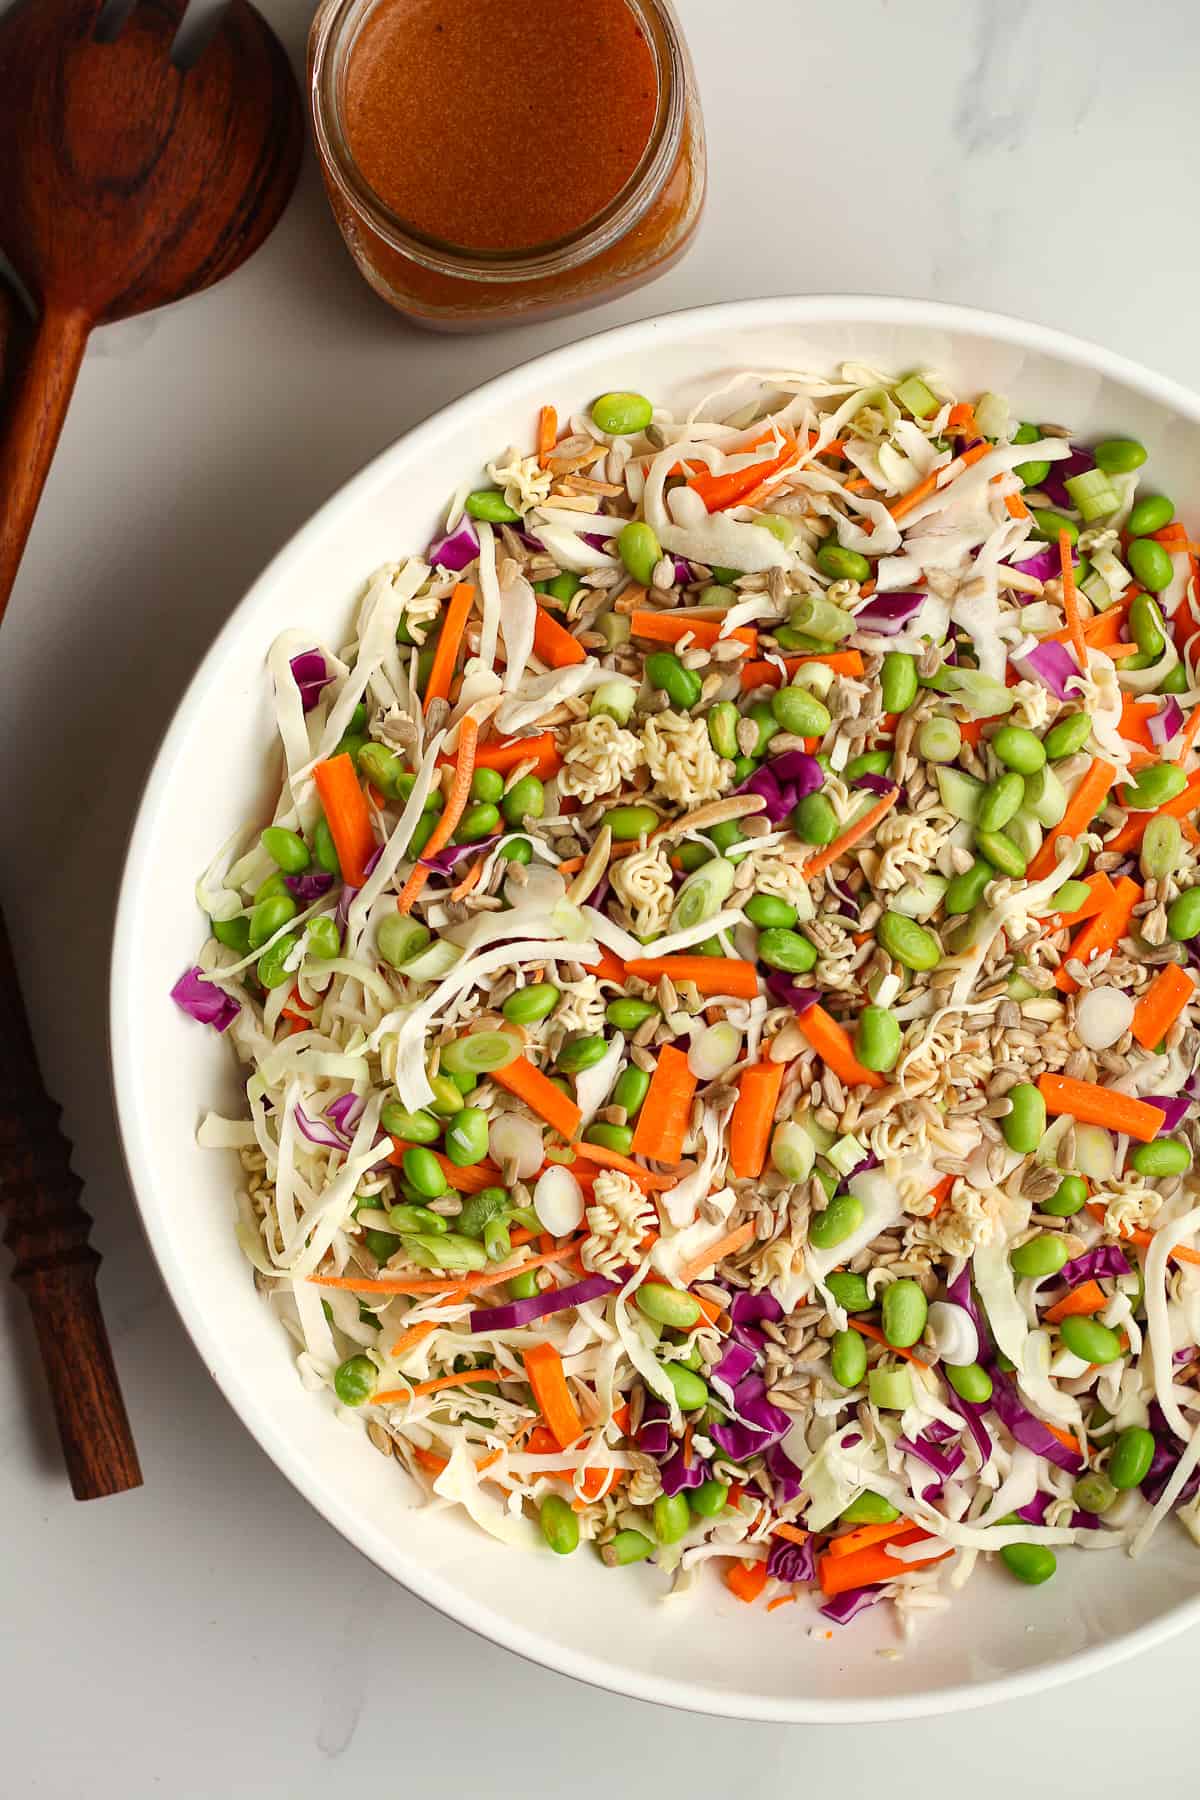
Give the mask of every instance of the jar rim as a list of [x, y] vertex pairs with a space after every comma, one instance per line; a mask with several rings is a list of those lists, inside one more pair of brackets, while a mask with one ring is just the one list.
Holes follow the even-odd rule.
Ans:
[[573, 270], [626, 237], [655, 201], [670, 175], [682, 142], [688, 85], [686, 53], [670, 0], [624, 0], [640, 23], [655, 60], [658, 94], [654, 123], [638, 165], [608, 205], [573, 232], [546, 244], [512, 250], [469, 249], [429, 235], [392, 210], [367, 182], [353, 156], [343, 126], [340, 92], [342, 75], [365, 17], [380, 0], [324, 0], [312, 23], [309, 52], [309, 98], [315, 141], [328, 175], [346, 202], [387, 244], [430, 271], [467, 280], [504, 283], [530, 282]]

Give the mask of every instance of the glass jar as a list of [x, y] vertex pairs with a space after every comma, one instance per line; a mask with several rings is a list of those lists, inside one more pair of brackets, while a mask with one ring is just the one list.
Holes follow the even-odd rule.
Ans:
[[350, 152], [344, 121], [346, 73], [359, 30], [377, 0], [324, 0], [314, 18], [309, 41], [309, 91], [315, 143], [332, 208], [347, 245], [362, 274], [385, 300], [420, 324], [441, 329], [473, 329], [552, 316], [584, 308], [646, 283], [669, 268], [685, 252], [698, 222], [705, 191], [705, 150], [702, 120], [690, 57], [669, 0], [626, 0], [650, 47], [657, 75], [657, 101], [651, 133], [639, 163], [619, 193], [579, 230], [550, 244], [520, 251], [463, 249], [424, 234], [389, 209], [367, 183]]

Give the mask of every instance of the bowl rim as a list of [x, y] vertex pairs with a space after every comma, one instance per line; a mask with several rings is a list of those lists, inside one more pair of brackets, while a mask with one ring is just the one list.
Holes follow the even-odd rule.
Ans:
[[835, 1725], [919, 1718], [1014, 1699], [1107, 1669], [1200, 1623], [1200, 1595], [1182, 1598], [1162, 1615], [1107, 1643], [968, 1686], [930, 1689], [902, 1696], [841, 1700], [771, 1697], [735, 1687], [715, 1689], [660, 1674], [641, 1676], [613, 1661], [550, 1643], [537, 1631], [501, 1618], [450, 1581], [410, 1558], [402, 1573], [403, 1544], [353, 1518], [351, 1507], [291, 1444], [224, 1350], [214, 1321], [198, 1306], [160, 1218], [159, 1183], [141, 1130], [139, 1074], [123, 1047], [132, 1041], [124, 1014], [137, 956], [135, 921], [138, 892], [153, 875], [148, 852], [154, 821], [168, 782], [171, 753], [206, 702], [214, 673], [263, 590], [274, 587], [320, 538], [389, 479], [395, 459], [420, 452], [422, 440], [469, 418], [484, 396], [501, 404], [538, 368], [545, 390], [570, 373], [581, 349], [608, 346], [614, 358], [644, 348], [662, 326], [717, 333], [762, 325], [864, 324], [918, 326], [989, 339], [1092, 370], [1200, 423], [1200, 394], [1136, 361], [1062, 330], [983, 309], [904, 297], [821, 294], [728, 301], [672, 310], [589, 334], [524, 360], [431, 413], [371, 459], [328, 498], [273, 556], [235, 607], [202, 658], [153, 753], [127, 844], [114, 922], [109, 998], [109, 1071], [122, 1153], [141, 1225], [180, 1321], [231, 1408], [291, 1484], [356, 1549], [425, 1603], [476, 1634], [558, 1674], [629, 1697], [686, 1711], [761, 1722]]

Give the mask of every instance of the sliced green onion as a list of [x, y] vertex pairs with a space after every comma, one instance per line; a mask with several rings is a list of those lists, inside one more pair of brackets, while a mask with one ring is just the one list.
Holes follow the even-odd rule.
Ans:
[[1103, 470], [1096, 468], [1066, 479], [1064, 485], [1072, 500], [1086, 523], [1115, 512], [1120, 504], [1120, 499]]
[[898, 383], [895, 389], [895, 396], [900, 405], [917, 418], [929, 418], [939, 411], [939, 401], [926, 384], [918, 376], [911, 376]]
[[456, 1039], [442, 1047], [440, 1060], [442, 1069], [451, 1074], [485, 1073], [504, 1068], [520, 1055], [520, 1042], [515, 1034], [503, 1031], [479, 1031]]
[[868, 1392], [871, 1403], [880, 1409], [903, 1411], [913, 1404], [912, 1382], [908, 1369], [902, 1366], [884, 1366], [873, 1367], [868, 1373]]
[[851, 634], [855, 629], [855, 622], [852, 616], [831, 602], [816, 596], [807, 596], [790, 614], [789, 622], [791, 626], [826, 643], [837, 642]]
[[735, 865], [722, 857], [714, 857], [686, 878], [678, 891], [669, 922], [672, 931], [687, 930], [715, 916], [732, 889], [736, 873]]
[[934, 769], [943, 805], [958, 820], [974, 824], [977, 818], [985, 786], [982, 781], [956, 768], [940, 765]]

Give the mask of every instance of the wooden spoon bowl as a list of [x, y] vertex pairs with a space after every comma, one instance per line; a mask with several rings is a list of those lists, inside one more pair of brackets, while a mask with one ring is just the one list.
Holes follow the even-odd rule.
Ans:
[[25, 0], [0, 21], [0, 244], [41, 311], [39, 328], [0, 442], [0, 618], [5, 608], [91, 328], [172, 302], [226, 277], [259, 247], [278, 220], [293, 190], [302, 147], [302, 113], [295, 79], [278, 38], [248, 0], [232, 0], [198, 62], [185, 72], [169, 60], [187, 0], [140, 0], [111, 42], [96, 39], [101, 0]]

